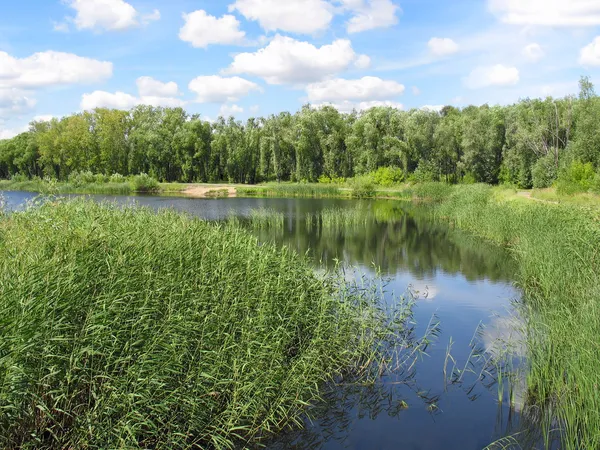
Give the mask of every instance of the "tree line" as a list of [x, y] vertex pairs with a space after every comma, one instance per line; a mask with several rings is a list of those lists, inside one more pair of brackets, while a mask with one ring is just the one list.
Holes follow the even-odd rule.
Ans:
[[44, 122], [32, 122], [28, 131], [10, 139], [0, 141], [0, 178], [10, 178], [15, 176], [44, 177], [66, 180], [71, 174], [84, 171], [106, 174], [134, 175], [144, 173], [166, 182], [228, 182], [252, 184], [267, 181], [322, 181], [343, 179], [372, 172], [383, 167], [398, 167], [406, 178], [425, 181], [509, 183], [525, 188], [549, 186], [556, 178], [561, 168], [572, 161], [590, 165], [596, 170], [600, 167], [600, 100], [588, 78], [580, 79], [580, 95], [561, 98], [525, 99], [508, 106], [469, 106], [461, 109], [447, 106], [438, 111], [416, 109], [403, 111], [388, 107], [376, 107], [363, 112], [342, 113], [330, 106], [315, 108], [307, 105], [294, 114], [287, 112], [262, 118], [250, 118], [245, 123], [221, 117], [212, 124], [179, 108], [139, 106], [130, 111], [98, 109]]

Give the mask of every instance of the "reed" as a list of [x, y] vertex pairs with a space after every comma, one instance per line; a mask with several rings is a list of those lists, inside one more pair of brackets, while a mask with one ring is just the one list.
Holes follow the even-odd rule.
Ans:
[[357, 377], [364, 381], [377, 376], [404, 334], [404, 324], [409, 316], [407, 304], [399, 301], [397, 311], [383, 309], [376, 295], [333, 274], [317, 274], [306, 259], [287, 249], [263, 244], [235, 225], [209, 223], [170, 211], [153, 212], [147, 209], [95, 203], [81, 199], [68, 201], [49, 201], [22, 212], [9, 213], [0, 219], [0, 448], [232, 448], [258, 445], [262, 440], [286, 426], [299, 424], [306, 407], [319, 399], [321, 386], [341, 377]]
[[550, 416], [547, 422], [561, 428], [564, 449], [600, 448], [600, 377], [597, 370], [600, 354], [598, 339], [600, 332], [600, 255], [597, 250], [600, 243], [600, 210], [567, 204], [543, 203], [517, 197], [512, 192], [483, 185], [449, 187], [432, 185], [413, 193], [417, 200], [426, 201], [431, 215], [477, 235], [507, 246], [512, 250], [519, 263], [518, 280], [524, 294], [522, 305], [527, 325], [528, 369], [527, 381], [529, 403], [533, 402]]

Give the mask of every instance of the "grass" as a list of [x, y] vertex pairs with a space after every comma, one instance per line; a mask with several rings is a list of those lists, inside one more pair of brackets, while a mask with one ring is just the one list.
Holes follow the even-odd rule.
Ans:
[[463, 186], [444, 186], [424, 185], [412, 192], [416, 199], [427, 202], [431, 215], [440, 220], [448, 221], [457, 227], [511, 248], [519, 262], [519, 283], [524, 292], [524, 316], [527, 320], [528, 360], [528, 400], [547, 412], [546, 428], [562, 427], [565, 449], [600, 448], [600, 377], [597, 370], [600, 359], [598, 340], [600, 333], [600, 254], [597, 249], [600, 242], [600, 212], [594, 208], [584, 208], [571, 204], [555, 204], [533, 201], [516, 196], [513, 191], [481, 185]]
[[385, 311], [368, 289], [347, 284], [339, 276], [317, 274], [306, 259], [287, 249], [258, 244], [255, 237], [233, 225], [209, 223], [170, 211], [155, 212], [141, 208], [101, 204], [80, 200], [50, 201], [24, 211], [0, 216], [0, 448], [228, 448], [254, 446], [284, 427], [298, 423], [307, 406], [319, 400], [321, 386], [340, 377], [359, 377], [363, 382], [377, 375], [402, 335], [407, 314], [406, 304], [399, 302], [399, 311]]
[[343, 190], [339, 187], [329, 184], [303, 183], [299, 184], [293, 183], [270, 183], [265, 185], [255, 186], [250, 187], [246, 186], [237, 188], [237, 192], [239, 196], [256, 197], [284, 197], [282, 198], [299, 197], [323, 198], [332, 197], [348, 197], [350, 193]]

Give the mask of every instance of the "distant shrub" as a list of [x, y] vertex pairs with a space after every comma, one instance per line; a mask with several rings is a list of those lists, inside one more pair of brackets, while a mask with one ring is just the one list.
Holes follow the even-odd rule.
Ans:
[[330, 177], [324, 174], [318, 178], [318, 183], [321, 184], [343, 184], [346, 180], [345, 178], [341, 177]]
[[109, 182], [112, 183], [123, 183], [127, 181], [127, 178], [124, 176], [118, 173], [114, 173], [116, 174], [112, 174], [109, 178]]
[[463, 176], [461, 180], [461, 184], [465, 184], [467, 185], [474, 184], [477, 182], [475, 177], [470, 171]]
[[412, 196], [418, 199], [430, 201], [437, 202], [441, 201], [447, 197], [452, 193], [453, 189], [451, 185], [441, 182], [427, 182], [425, 183], [417, 184], [411, 189]]
[[437, 173], [437, 170], [434, 164], [425, 160], [421, 160], [416, 169], [410, 177], [410, 181], [421, 183], [438, 181], [439, 177]]
[[109, 177], [107, 175], [101, 174], [96, 174], [94, 178], [94, 182], [99, 184], [106, 183], [109, 181]]
[[96, 183], [96, 176], [90, 171], [73, 171], [68, 178], [69, 183], [74, 187], [80, 187], [86, 184]]
[[368, 176], [362, 176], [356, 177], [352, 180], [350, 184], [351, 188], [351, 194], [353, 198], [369, 198], [374, 197], [375, 193], [375, 187], [371, 177], [367, 175]]
[[556, 185], [557, 193], [564, 195], [571, 195], [576, 193], [589, 191], [593, 186], [594, 179], [596, 175], [592, 163], [583, 163], [577, 160], [574, 160], [560, 172]]
[[136, 192], [154, 192], [159, 189], [159, 185], [158, 181], [154, 178], [144, 173], [134, 176], [132, 180], [132, 186]]
[[557, 175], [555, 160], [552, 155], [548, 155], [539, 159], [534, 165], [532, 169], [532, 180], [534, 188], [546, 188], [551, 186], [556, 179]]
[[18, 173], [12, 175], [10, 180], [13, 182], [24, 182], [29, 181], [28, 177], [24, 174]]
[[370, 173], [371, 178], [376, 185], [385, 186], [389, 186], [400, 183], [404, 180], [404, 174], [402, 169], [394, 167], [381, 167], [375, 171]]

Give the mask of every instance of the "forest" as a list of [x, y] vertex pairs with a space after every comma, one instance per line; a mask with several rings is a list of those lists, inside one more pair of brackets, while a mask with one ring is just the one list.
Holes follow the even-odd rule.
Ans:
[[575, 178], [593, 178], [600, 165], [600, 101], [589, 78], [581, 77], [579, 94], [561, 98], [525, 99], [508, 106], [470, 106], [460, 109], [449, 105], [438, 111], [419, 109], [404, 111], [388, 107], [376, 107], [363, 112], [342, 113], [330, 106], [316, 108], [306, 105], [294, 114], [286, 112], [262, 118], [249, 118], [245, 123], [221, 116], [213, 123], [201, 119], [199, 115], [189, 115], [183, 108], [163, 108], [139, 106], [130, 111], [98, 109], [44, 122], [32, 122], [28, 131], [11, 139], [0, 141], [0, 179], [47, 177], [63, 181], [80, 172], [110, 175], [119, 174], [124, 176], [147, 174], [163, 182], [224, 182], [254, 184], [267, 181], [332, 182], [373, 172], [382, 167], [396, 168], [397, 180], [464, 182], [507, 183], [523, 188], [541, 188], [550, 186], [564, 169], [576, 172]]

